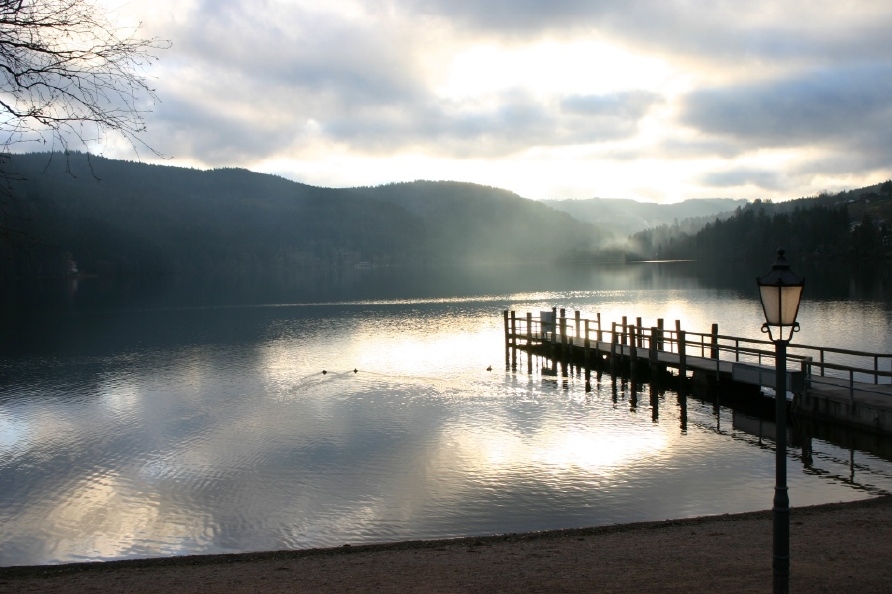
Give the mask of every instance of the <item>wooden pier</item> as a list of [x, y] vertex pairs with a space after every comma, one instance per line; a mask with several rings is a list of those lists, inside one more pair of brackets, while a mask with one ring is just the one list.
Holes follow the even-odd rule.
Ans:
[[[591, 371], [658, 376], [672, 375], [683, 385], [691, 380], [709, 385], [715, 389], [748, 386], [757, 398], [761, 388], [774, 388], [776, 376], [774, 344], [769, 341], [719, 334], [718, 324], [713, 324], [709, 332], [686, 331], [678, 320], [668, 329], [660, 318], [654, 326], [643, 326], [641, 317], [631, 320], [627, 317], [603, 325], [600, 313], [593, 318], [583, 318], [578, 310], [568, 317], [565, 310], [554, 309], [534, 315], [528, 311], [523, 317], [510, 310], [503, 311], [506, 367], [516, 371], [518, 356], [526, 356], [528, 374], [533, 372], [533, 357], [541, 357], [561, 365], [565, 376], [569, 366], [585, 372], [586, 389], [590, 389]], [[787, 389], [793, 393], [791, 413], [841, 423], [881, 433], [892, 434], [892, 355], [792, 344], [788, 348]]]

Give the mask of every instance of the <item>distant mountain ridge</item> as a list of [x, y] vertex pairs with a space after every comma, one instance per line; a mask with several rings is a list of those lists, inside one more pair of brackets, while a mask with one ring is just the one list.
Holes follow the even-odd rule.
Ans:
[[719, 215], [730, 216], [735, 209], [748, 203], [746, 199], [717, 198], [713, 199], [690, 199], [679, 203], [669, 204], [644, 203], [629, 199], [594, 198], [579, 200], [542, 200], [543, 203], [556, 209], [566, 212], [578, 220], [598, 225], [610, 225], [615, 234], [625, 237], [648, 228], [671, 224], [693, 218], [703, 219], [702, 224], [712, 221]]
[[[506, 190], [463, 182], [421, 181], [352, 188], [320, 188], [278, 177], [235, 168], [204, 170], [129, 162], [79, 154], [36, 153], [10, 156], [2, 164], [9, 186], [0, 198], [0, 279], [70, 275], [74, 263], [79, 274], [116, 275], [285, 273], [306, 268], [435, 264], [620, 261], [661, 257], [703, 257], [693, 246], [706, 234], [737, 227], [719, 226], [717, 220], [739, 221], [747, 213], [766, 213], [754, 219], [762, 229], [774, 214], [796, 214], [789, 222], [808, 219], [795, 213], [818, 206], [834, 210], [833, 234], [846, 234], [850, 224], [871, 220], [880, 223], [892, 220], [892, 181], [848, 192], [777, 203], [728, 199], [692, 200], [672, 205], [644, 204], [629, 200], [533, 201]], [[801, 248], [826, 253], [848, 250], [845, 237], [813, 246], [803, 239]], [[863, 230], [857, 253], [867, 254], [875, 239]], [[9, 237], [27, 238], [23, 245], [9, 242]], [[805, 237], [817, 234], [805, 228], [796, 232]], [[631, 232], [649, 224], [647, 231]], [[787, 219], [777, 219], [779, 229]]]

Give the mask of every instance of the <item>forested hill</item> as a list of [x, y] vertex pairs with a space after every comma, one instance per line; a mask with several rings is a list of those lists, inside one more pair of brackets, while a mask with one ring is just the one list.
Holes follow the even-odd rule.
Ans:
[[828, 259], [886, 260], [892, 257], [892, 231], [889, 224], [892, 219], [892, 179], [880, 184], [834, 194], [827, 194], [775, 204], [758, 200], [737, 209], [732, 216], [709, 223], [695, 234], [684, 233], [666, 225], [637, 233], [632, 238], [632, 258], [707, 259], [731, 260], [763, 257], [766, 250], [782, 245], [795, 256]]
[[536, 201], [523, 199], [506, 190], [467, 183], [418, 181], [367, 188], [348, 189], [348, 194], [381, 201], [397, 206], [424, 220], [426, 225], [426, 248], [434, 254], [452, 254], [464, 261], [487, 261], [497, 254], [499, 260], [528, 261], [554, 260], [581, 246], [598, 247], [598, 237], [592, 226]]
[[0, 275], [26, 277], [64, 275], [67, 260], [76, 261], [80, 273], [93, 274], [239, 273], [305, 267], [433, 263], [496, 262], [555, 259], [570, 251], [596, 248], [594, 228], [537, 202], [498, 189], [450, 182], [415, 182], [366, 188], [332, 189], [299, 184], [280, 177], [237, 169], [201, 170], [127, 162], [75, 154], [68, 155], [34, 154], [10, 156], [3, 168], [22, 180], [11, 182], [5, 226], [18, 241], [1, 243]]

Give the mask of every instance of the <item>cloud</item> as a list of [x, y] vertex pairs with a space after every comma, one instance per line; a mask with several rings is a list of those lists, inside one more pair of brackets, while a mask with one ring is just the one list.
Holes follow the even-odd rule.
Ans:
[[543, 100], [523, 92], [507, 92], [478, 101], [449, 102], [430, 96], [424, 105], [403, 104], [386, 107], [366, 107], [348, 118], [336, 119], [324, 127], [324, 132], [334, 140], [374, 151], [390, 152], [421, 147], [434, 152], [456, 156], [499, 156], [512, 154], [536, 146], [573, 145], [626, 137], [634, 133], [639, 121], [651, 106], [660, 101], [659, 97], [646, 93], [633, 93], [616, 95], [573, 97], [553, 101]]
[[[892, 14], [892, 7], [882, 0], [863, 0], [851, 3], [840, 3], [833, 0], [793, 0], [781, 3], [771, 0], [754, 0], [743, 3], [731, 3], [721, 0], [707, 0], [692, 4], [683, 0], [557, 0], [545, 3], [534, 0], [406, 0], [397, 4], [405, 10], [426, 15], [436, 15], [458, 27], [470, 27], [489, 35], [512, 37], [573, 31], [586, 31], [612, 38], [626, 44], [664, 53], [695, 56], [699, 59], [726, 59], [733, 56], [746, 56], [755, 60], [800, 60], [804, 57], [835, 61], [886, 57], [892, 47], [887, 25]], [[853, 43], [853, 35], [857, 35], [857, 43]]]
[[681, 0], [558, 0], [546, 3], [529, 0], [260, 0], [253, 2], [194, 0], [169, 5], [143, 0], [128, 0], [134, 14], [140, 3], [153, 19], [147, 29], [174, 42], [157, 69], [159, 104], [148, 121], [148, 144], [190, 165], [259, 167], [292, 172], [297, 180], [324, 179], [336, 186], [425, 176], [503, 186], [525, 196], [561, 198], [561, 188], [574, 187], [574, 195], [677, 199], [721, 193], [740, 198], [757, 186], [776, 199], [889, 177], [892, 136], [882, 134], [892, 117], [892, 36], [885, 30], [892, 19], [892, 5], [882, 0], [857, 0], [853, 3], [756, 0], [743, 4], [707, 0], [693, 5]]
[[702, 183], [709, 186], [723, 188], [723, 187], [750, 186], [754, 186], [765, 189], [776, 190], [785, 187], [785, 180], [782, 175], [772, 171], [748, 170], [742, 169], [740, 170], [714, 172], [703, 175], [701, 178]]
[[877, 147], [877, 138], [892, 119], [892, 65], [881, 64], [842, 70], [817, 70], [795, 78], [761, 83], [695, 91], [686, 97], [680, 118], [683, 123], [709, 135], [720, 136], [749, 148], [825, 145], [871, 154]]
[[627, 120], [638, 120], [646, 113], [649, 108], [663, 99], [655, 93], [643, 91], [633, 91], [624, 93], [615, 93], [604, 95], [575, 95], [564, 98], [561, 105], [563, 111], [586, 116], [615, 118]]
[[581, 22], [588, 23], [600, 16], [610, 14], [611, 10], [626, 3], [617, 0], [611, 1], [594, 2], [581, 0], [553, 0], [546, 3], [535, 0], [491, 0], [487, 2], [479, 2], [475, 0], [406, 0], [402, 5], [409, 11], [430, 15], [437, 15], [461, 25], [506, 32], [524, 32], [537, 31], [557, 27], [565, 27], [577, 25]]

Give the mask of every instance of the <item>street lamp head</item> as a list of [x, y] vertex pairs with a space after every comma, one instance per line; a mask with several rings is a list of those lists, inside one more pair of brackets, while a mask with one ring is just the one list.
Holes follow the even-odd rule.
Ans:
[[[799, 277], [791, 271], [784, 254], [785, 250], [780, 247], [777, 251], [777, 259], [770, 272], [761, 277], [757, 277], [757, 281], [760, 291], [760, 297], [766, 321], [761, 330], [769, 334], [769, 339], [773, 342], [790, 340], [794, 332], [799, 331], [799, 326], [796, 320], [804, 284], [804, 278]], [[772, 328], [777, 334], [776, 338], [773, 334]], [[785, 338], [785, 332], [789, 332]]]

